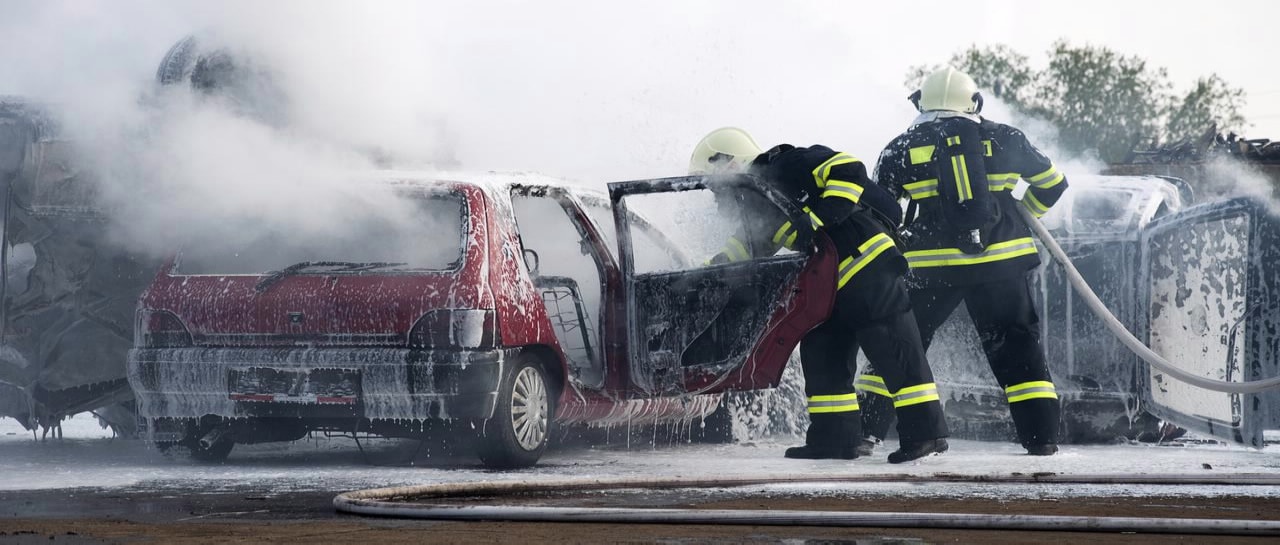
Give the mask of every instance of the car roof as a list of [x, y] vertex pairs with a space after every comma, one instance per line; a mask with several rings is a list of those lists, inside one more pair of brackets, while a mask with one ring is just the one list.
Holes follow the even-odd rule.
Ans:
[[400, 185], [431, 187], [443, 184], [461, 184], [474, 186], [488, 192], [509, 193], [513, 187], [522, 186], [549, 187], [562, 188], [577, 195], [587, 195], [607, 199], [607, 193], [601, 188], [594, 188], [584, 183], [574, 182], [537, 173], [527, 172], [476, 172], [454, 171], [388, 170], [379, 170], [356, 174], [358, 179], [379, 183], [392, 183]]

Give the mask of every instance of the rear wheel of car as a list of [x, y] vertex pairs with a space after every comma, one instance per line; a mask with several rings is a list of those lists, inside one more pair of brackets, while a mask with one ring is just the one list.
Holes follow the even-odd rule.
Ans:
[[545, 371], [536, 361], [526, 358], [518, 358], [505, 373], [498, 394], [497, 403], [492, 417], [481, 427], [478, 453], [481, 460], [488, 466], [498, 468], [511, 468], [528, 467], [534, 465], [545, 451], [551, 422], [551, 397]]

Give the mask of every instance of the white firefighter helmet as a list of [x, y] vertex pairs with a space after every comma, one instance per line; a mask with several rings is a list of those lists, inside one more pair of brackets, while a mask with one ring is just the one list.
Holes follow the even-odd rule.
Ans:
[[973, 79], [965, 73], [950, 67], [947, 67], [934, 72], [926, 77], [920, 89], [910, 97], [920, 111], [944, 110], [974, 114], [981, 111], [982, 98]]
[[724, 127], [713, 131], [703, 138], [696, 146], [690, 160], [689, 174], [706, 174], [742, 172], [762, 151], [751, 136], [744, 130], [734, 127]]

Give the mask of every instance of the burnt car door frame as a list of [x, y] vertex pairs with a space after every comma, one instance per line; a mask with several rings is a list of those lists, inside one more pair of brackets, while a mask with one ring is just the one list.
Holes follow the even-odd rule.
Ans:
[[[620, 389], [627, 381], [625, 370], [611, 362], [624, 361], [625, 345], [621, 340], [625, 334], [621, 309], [613, 302], [621, 299], [622, 287], [620, 271], [599, 229], [576, 196], [566, 188], [546, 185], [522, 184], [511, 184], [509, 197], [551, 198], [558, 203], [583, 240], [590, 242], [591, 256], [596, 265], [601, 282], [600, 308], [596, 310], [597, 347], [589, 347], [588, 354], [599, 358], [591, 364], [599, 369], [600, 379], [591, 383], [582, 382], [576, 377], [572, 377], [577, 386], [596, 391]], [[523, 229], [519, 229], [519, 218], [515, 217], [518, 235], [523, 250], [529, 249], [524, 240]], [[529, 279], [535, 282], [535, 288], [542, 289], [535, 277], [531, 274]], [[552, 276], [552, 282], [559, 281]]]
[[[1230, 309], [1221, 309], [1221, 319], [1233, 323], [1227, 332], [1209, 331], [1203, 341], [1205, 346], [1225, 337], [1227, 359], [1211, 378], [1230, 381], [1253, 381], [1280, 375], [1280, 337], [1274, 333], [1280, 325], [1280, 220], [1271, 215], [1264, 204], [1247, 198], [1196, 206], [1155, 220], [1144, 231], [1141, 242], [1141, 309], [1138, 316], [1149, 345], [1153, 342], [1153, 323], [1158, 305], [1164, 305], [1163, 312], [1179, 312], [1168, 300], [1156, 301], [1154, 258], [1179, 251], [1178, 247], [1158, 255], [1152, 239], [1179, 233], [1188, 233], [1193, 225], [1245, 217], [1248, 224], [1245, 230], [1243, 277], [1245, 286], [1240, 295], [1244, 299], [1240, 315], [1230, 318], [1225, 315]], [[1229, 396], [1231, 420], [1223, 420], [1207, 415], [1198, 415], [1181, 408], [1164, 404], [1154, 396], [1153, 389], [1160, 387], [1153, 379], [1151, 367], [1143, 361], [1139, 373], [1139, 395], [1152, 413], [1185, 428], [1256, 447], [1263, 447], [1265, 429], [1280, 428], [1280, 391], [1274, 390], [1252, 394], [1202, 393], [1206, 395]], [[1175, 281], [1177, 296], [1198, 291], [1199, 286], [1185, 286]], [[1242, 323], [1246, 325], [1241, 342], [1236, 342], [1237, 332]], [[1161, 354], [1177, 363], [1177, 358], [1186, 354]], [[1240, 376], [1233, 376], [1234, 364], [1238, 364]], [[1186, 390], [1194, 387], [1180, 384], [1179, 389]], [[1186, 335], [1196, 335], [1195, 331], [1186, 331]], [[1210, 307], [1206, 312], [1219, 312]], [[1216, 282], [1225, 283], [1221, 277]], [[1224, 272], [1219, 268], [1214, 273]]]
[[[776, 387], [791, 354], [802, 336], [830, 316], [835, 290], [835, 256], [828, 238], [815, 235], [805, 214], [789, 199], [753, 175], [729, 176], [689, 176], [610, 183], [609, 189], [618, 236], [620, 269], [623, 277], [629, 362], [632, 384], [638, 396], [654, 396], [715, 393]], [[732, 189], [761, 196], [790, 219], [800, 233], [795, 255], [761, 256], [743, 262], [711, 265], [674, 271], [636, 273], [631, 215], [624, 198], [628, 196], [712, 189], [723, 192]], [[754, 306], [762, 313], [753, 318], [751, 336], [738, 336], [744, 344], [714, 361], [686, 361], [693, 346], [709, 334], [727, 312], [730, 304]], [[648, 312], [642, 313], [638, 301], [642, 284], [652, 295], [666, 299], [660, 305], [677, 301], [673, 294], [678, 288], [711, 305], [722, 304], [704, 324], [648, 324]], [[769, 274], [776, 283], [771, 292], [753, 300], [741, 298], [740, 288], [766, 289]], [[729, 286], [724, 278], [752, 280], [746, 285]]]

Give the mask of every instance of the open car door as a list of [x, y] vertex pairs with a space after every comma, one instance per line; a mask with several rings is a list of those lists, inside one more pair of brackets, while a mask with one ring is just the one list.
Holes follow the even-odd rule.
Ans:
[[[1144, 314], [1149, 346], [1165, 359], [1187, 371], [1213, 379], [1235, 382], [1260, 380], [1280, 375], [1280, 217], [1271, 214], [1263, 203], [1243, 198], [1193, 207], [1152, 222], [1142, 237], [1142, 285], [1146, 288]], [[1245, 395], [1214, 392], [1183, 383], [1145, 365], [1140, 374], [1139, 393], [1150, 412], [1183, 428], [1258, 447], [1263, 446], [1264, 430], [1280, 428], [1280, 389]]]
[[[815, 236], [806, 215], [782, 195], [750, 175], [705, 177], [699, 176], [612, 183], [608, 185], [618, 232], [620, 266], [623, 272], [631, 382], [641, 395], [667, 395], [776, 387], [790, 355], [803, 335], [830, 316], [836, 285], [834, 248], [825, 236]], [[632, 210], [656, 225], [696, 260], [691, 266], [646, 258], [645, 234], [633, 225]], [[741, 244], [745, 240], [772, 240], [782, 223], [789, 220], [799, 229], [788, 248], [777, 252]], [[733, 247], [726, 255], [720, 249]]]

